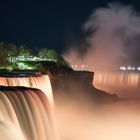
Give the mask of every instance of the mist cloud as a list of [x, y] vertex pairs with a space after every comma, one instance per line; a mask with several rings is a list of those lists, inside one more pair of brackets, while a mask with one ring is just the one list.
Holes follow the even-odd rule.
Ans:
[[95, 9], [89, 18], [84, 24], [83, 29], [86, 34], [88, 34], [86, 38], [86, 46], [87, 50], [83, 55], [81, 58], [80, 51], [80, 45], [78, 51], [73, 49], [66, 51], [68, 52], [64, 54], [64, 56], [70, 63], [75, 64], [91, 64], [97, 68], [110, 68], [110, 67], [114, 68], [115, 66], [125, 64], [125, 65], [132, 64], [137, 64], [137, 60], [139, 59], [140, 43], [140, 15], [136, 12], [132, 6], [128, 6], [122, 5], [118, 3], [112, 3], [107, 5], [107, 7], [106, 7]]

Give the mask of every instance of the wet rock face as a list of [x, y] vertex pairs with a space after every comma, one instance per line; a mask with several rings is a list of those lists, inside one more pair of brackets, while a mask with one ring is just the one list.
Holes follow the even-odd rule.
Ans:
[[110, 94], [98, 89], [97, 89], [93, 86], [94, 72], [82, 71], [77, 71], [73, 73], [63, 74], [62, 73], [60, 74], [54, 75], [54, 76], [51, 81], [52, 81], [52, 86], [54, 97], [55, 98], [59, 97], [60, 96], [67, 96], [69, 99], [69, 97], [73, 99], [78, 100], [82, 98], [85, 100], [87, 100], [93, 102], [98, 102], [96, 103], [102, 102], [106, 102], [115, 101], [118, 99], [117, 95], [113, 94]]
[[84, 86], [87, 85], [92, 85], [94, 74], [94, 72], [82, 71], [76, 71], [76, 72], [64, 74], [63, 73], [54, 75], [52, 79], [52, 83], [54, 86], [54, 87], [56, 86], [61, 87], [61, 85], [65, 84], [65, 86], [68, 84], [79, 84]]

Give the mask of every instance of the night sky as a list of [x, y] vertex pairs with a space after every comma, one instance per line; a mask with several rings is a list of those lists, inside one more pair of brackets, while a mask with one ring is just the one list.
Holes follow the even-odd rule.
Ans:
[[130, 4], [140, 11], [140, 1], [138, 0], [111, 1], [107, 0], [43, 0], [22, 0], [11, 0], [5, 1], [7, 0], [1, 0], [0, 3], [0, 41], [7, 42], [14, 42], [17, 46], [20, 44], [26, 44], [30, 47], [35, 48], [45, 48], [43, 47], [55, 49], [57, 52], [62, 53], [69, 44], [77, 39], [81, 38], [82, 34], [82, 29], [81, 29], [83, 24], [88, 18], [94, 9], [99, 7], [106, 6], [110, 2], [120, 2], [124, 4]]

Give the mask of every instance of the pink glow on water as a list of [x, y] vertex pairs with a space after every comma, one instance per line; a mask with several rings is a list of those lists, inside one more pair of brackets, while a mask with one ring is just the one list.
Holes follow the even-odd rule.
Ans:
[[95, 86], [96, 87], [100, 89], [104, 90], [111, 93], [115, 93], [121, 96], [127, 96], [128, 93], [131, 96], [137, 96], [139, 93], [140, 85], [139, 87], [140, 83], [140, 74], [135, 72], [96, 72], [94, 76], [94, 79], [93, 83]]

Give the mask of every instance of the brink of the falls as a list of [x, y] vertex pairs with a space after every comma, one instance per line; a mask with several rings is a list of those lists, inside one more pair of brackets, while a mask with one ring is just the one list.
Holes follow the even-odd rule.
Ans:
[[58, 140], [55, 123], [53, 111], [53, 99], [50, 81], [48, 76], [46, 75], [47, 76], [29, 77], [18, 77], [16, 78], [0, 77], [0, 131], [0, 139], [3, 140]]
[[48, 75], [39, 75], [41, 76], [37, 76], [23, 77], [0, 77], [0, 85], [3, 86], [21, 86], [26, 87], [39, 89], [44, 92], [52, 104], [53, 102], [53, 97], [51, 85], [50, 80]]

